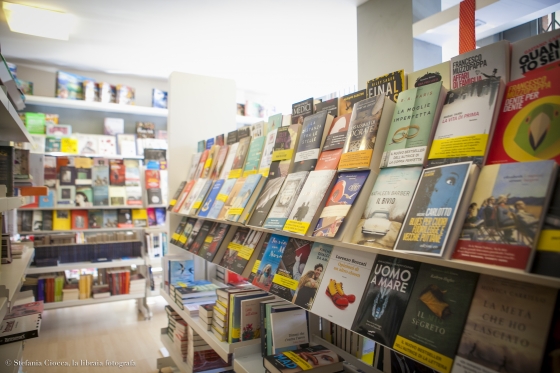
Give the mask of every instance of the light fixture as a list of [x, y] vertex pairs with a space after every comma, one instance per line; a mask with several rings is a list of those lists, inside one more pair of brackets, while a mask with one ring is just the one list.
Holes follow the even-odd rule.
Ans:
[[9, 26], [11, 31], [30, 35], [61, 40], [68, 40], [71, 29], [75, 18], [71, 15], [66, 13], [6, 2], [3, 2], [3, 9]]

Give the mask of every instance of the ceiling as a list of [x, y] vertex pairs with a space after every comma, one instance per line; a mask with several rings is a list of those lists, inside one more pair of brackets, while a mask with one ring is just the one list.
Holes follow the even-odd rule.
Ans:
[[173, 71], [177, 71], [235, 79], [238, 89], [265, 94], [272, 98], [279, 96], [293, 101], [348, 88], [357, 84], [356, 6], [367, 0], [205, 0], [162, 0], [158, 1], [136, 0], [106, 0], [84, 1], [66, 0], [20, 1], [13, 2], [67, 12], [78, 18], [68, 42], [11, 33], [0, 10], [0, 41], [3, 55], [7, 58], [34, 64], [54, 65], [82, 70], [165, 78]]

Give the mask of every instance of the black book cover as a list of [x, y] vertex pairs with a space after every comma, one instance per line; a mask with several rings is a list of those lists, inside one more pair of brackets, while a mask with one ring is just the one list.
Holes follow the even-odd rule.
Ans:
[[13, 196], [14, 190], [14, 147], [8, 146], [0, 146], [0, 185], [6, 185], [7, 188], [7, 192], [6, 196], [9, 197]]
[[238, 141], [246, 137], [251, 137], [251, 130], [250, 126], [246, 126], [239, 128], [237, 131], [237, 137]]
[[182, 217], [181, 221], [179, 223], [176, 228], [174, 233], [173, 233], [171, 238], [170, 243], [175, 244], [176, 244], [179, 237], [183, 231], [184, 228], [187, 223], [187, 217]]
[[193, 227], [192, 226], [192, 230], [185, 243], [182, 247], [186, 249], [187, 250], [189, 250], [191, 245], [192, 245], [196, 238], [200, 230], [202, 225], [205, 221], [203, 220], [197, 220]]
[[165, 161], [166, 161], [166, 150], [164, 149], [144, 149], [144, 159], [145, 161], [152, 160], [160, 162]]
[[31, 232], [32, 230], [33, 211], [21, 211], [22, 216], [21, 217], [21, 230], [25, 232]]
[[296, 124], [298, 123], [303, 124], [304, 119], [308, 116], [313, 114], [313, 98], [309, 98], [300, 102], [294, 103], [292, 106], [292, 124]]
[[228, 232], [230, 225], [225, 223], [223, 224], [217, 224], [213, 231], [208, 234], [213, 238], [210, 242], [206, 237], [203, 249], [204, 251], [202, 255], [199, 251], [199, 255], [204, 257], [207, 261], [212, 262], [223, 241], [225, 237]]
[[227, 139], [227, 145], [231, 145], [237, 142], [238, 142], [238, 133], [236, 129], [235, 131], [228, 132]]
[[384, 103], [384, 96], [373, 96], [373, 97], [360, 101], [354, 108], [343, 153], [348, 153], [362, 150], [373, 149], [379, 127], [379, 123]]
[[377, 255], [366, 291], [357, 311], [352, 330], [368, 338], [387, 346], [392, 346], [408, 303], [409, 298], [421, 264], [414, 261], [381, 255]]
[[128, 227], [128, 226], [132, 227], [132, 213], [130, 209], [119, 209], [118, 212], [117, 219], [118, 227]]
[[187, 182], [188, 181], [184, 181], [180, 183], [180, 184], [172, 198], [167, 209], [167, 211], [171, 211], [175, 205], [180, 196], [181, 193], [185, 186]]
[[[220, 266], [226, 269], [230, 270], [235, 271], [234, 269], [239, 266], [238, 262], [242, 259], [238, 256], [239, 250], [248, 236], [251, 231], [250, 228], [240, 227], [236, 231], [232, 239], [229, 243], [226, 251], [220, 261]], [[240, 273], [244, 270], [242, 269], [239, 273]]]
[[150, 189], [147, 189], [148, 205], [160, 205], [163, 203], [162, 196], [162, 192], [160, 188], [154, 188]]
[[192, 244], [189, 248], [189, 251], [194, 254], [198, 254], [199, 251], [202, 247], [206, 238], [209, 233], [213, 223], [210, 221], [205, 221], [202, 225], [195, 239]]
[[315, 104], [315, 108], [314, 113], [318, 113], [324, 110], [329, 114], [336, 118], [338, 115], [338, 98], [335, 98]]
[[317, 162], [321, 148], [327, 115], [326, 110], [315, 114], [307, 116], [304, 120], [300, 137], [294, 161], [293, 173], [303, 171], [313, 171]]
[[59, 179], [60, 185], [68, 186], [75, 185], [75, 179], [76, 175], [74, 167], [65, 166], [61, 166], [59, 172]]
[[52, 217], [53, 213], [51, 210], [47, 210], [42, 212], [43, 225], [42, 229], [45, 231], [49, 231], [53, 230], [53, 225], [52, 227], [53, 221]]
[[339, 115], [349, 114], [353, 112], [353, 108], [356, 103], [365, 99], [366, 99], [366, 91], [365, 89], [357, 91], [341, 97], [339, 99]]
[[282, 185], [284, 181], [285, 177], [278, 177], [280, 178], [271, 179], [267, 180], [262, 192], [256, 202], [255, 208], [247, 225], [251, 226], [262, 227], [271, 208]]

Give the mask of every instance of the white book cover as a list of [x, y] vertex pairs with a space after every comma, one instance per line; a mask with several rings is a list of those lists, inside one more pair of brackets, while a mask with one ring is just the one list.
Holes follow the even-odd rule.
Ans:
[[287, 311], [270, 313], [271, 321], [273, 353], [278, 353], [282, 351], [294, 349], [292, 348], [309, 342], [309, 340], [306, 310], [301, 309]]
[[510, 58], [510, 42], [503, 40], [486, 46], [457, 56], [451, 59], [451, 83], [452, 89], [457, 89], [469, 84], [486, 79], [494, 79], [498, 80], [501, 78], [505, 83], [509, 82]]
[[[332, 252], [324, 275], [312, 306], [311, 312], [343, 327], [350, 330], [354, 319], [375, 260], [376, 254], [369, 252], [347, 249], [348, 248], [335, 247]], [[339, 290], [344, 291], [341, 296]]]
[[231, 145], [230, 145], [226, 159], [224, 163], [224, 165], [221, 172], [219, 176], [219, 179], [228, 179], [229, 173], [231, 171], [239, 143], [235, 143]]
[[516, 42], [511, 44], [511, 81], [522, 78], [526, 73], [540, 67], [553, 63], [557, 63], [560, 58], [560, 28], [552, 31], [539, 34]]
[[45, 142], [46, 140], [45, 135], [40, 135], [30, 134], [31, 137], [33, 141], [30, 144], [30, 152], [33, 153], [37, 153], [41, 154], [45, 153]]
[[240, 340], [242, 341], [256, 339], [260, 338], [261, 333], [260, 326], [261, 315], [260, 310], [260, 303], [264, 301], [275, 299], [275, 296], [268, 296], [266, 297], [256, 298], [244, 300], [241, 301], [241, 316], [240, 320], [241, 332]]
[[98, 141], [99, 136], [95, 135], [85, 134], [74, 134], [78, 141], [78, 154], [84, 155], [99, 154]]
[[124, 133], [124, 119], [120, 118], [109, 118], [109, 117], [104, 119], [104, 134], [113, 136], [115, 135]]
[[[277, 128], [267, 134], [265, 143], [259, 168], [259, 172], [263, 172], [264, 169], [269, 169], [272, 162], [272, 156], [277, 132]], [[267, 173], [265, 176], [268, 176], [268, 171]]]
[[116, 139], [115, 136], [98, 136], [98, 146], [99, 154], [102, 155], [116, 155], [117, 153]]
[[[287, 219], [296, 201], [299, 192], [302, 188], [309, 173], [310, 172], [304, 171], [293, 173], [288, 175], [272, 207], [266, 220], [265, 225], [268, 223], [269, 219], [279, 218], [282, 219]], [[280, 230], [283, 227], [279, 227]]]
[[201, 158], [202, 153], [196, 153], [192, 155], [191, 161], [191, 165], [189, 170], [189, 174], [187, 180], [188, 181], [193, 180], [194, 178], [195, 173]]
[[136, 138], [134, 134], [117, 134], [117, 139], [118, 151], [120, 155], [125, 156], [136, 156]]
[[0, 326], [0, 345], [8, 344], [13, 342], [22, 341], [26, 339], [38, 337], [42, 318], [41, 313], [36, 313], [18, 317], [6, 319], [3, 320]]

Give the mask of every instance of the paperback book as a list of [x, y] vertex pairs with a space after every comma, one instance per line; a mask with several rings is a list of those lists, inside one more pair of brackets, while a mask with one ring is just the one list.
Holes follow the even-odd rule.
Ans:
[[525, 74], [529, 74], [534, 70], [547, 65], [557, 63], [559, 56], [560, 29], [556, 29], [541, 33], [521, 40], [511, 44], [511, 81], [523, 78]]
[[330, 150], [343, 148], [345, 143], [350, 122], [351, 118], [351, 113], [342, 115], [335, 118], [332, 123], [330, 130], [325, 140], [324, 145], [322, 149], [323, 152]]
[[319, 113], [310, 115], [304, 119], [300, 136], [294, 160], [293, 172], [308, 171], [313, 171], [317, 162], [323, 144], [333, 119], [332, 116], [328, 116], [325, 110]]
[[269, 291], [272, 284], [273, 276], [280, 264], [282, 256], [290, 238], [284, 236], [276, 235], [272, 235], [269, 240], [261, 261], [254, 277], [252, 284], [266, 291]]
[[314, 101], [313, 98], [309, 98], [300, 102], [292, 104], [292, 124], [303, 124], [305, 118], [313, 114]]
[[228, 178], [232, 179], [233, 178], [240, 178], [242, 175], [246, 159], [249, 149], [251, 141], [251, 137], [246, 137], [241, 139], [240, 139], [230, 172], [229, 173]]
[[449, 60], [445, 62], [423, 69], [408, 74], [407, 79], [408, 83], [407, 85], [408, 89], [414, 88], [439, 82], [440, 81], [445, 89], [449, 90], [451, 89], [450, 64]]
[[270, 169], [272, 162], [272, 157], [278, 129], [275, 126], [274, 129], [267, 133], [261, 160], [259, 166], [258, 172], [264, 176], [262, 177], [268, 177]]
[[206, 215], [207, 218], [217, 219], [227, 200], [233, 188], [237, 181], [237, 179], [228, 179], [223, 181], [223, 185], [216, 196], [214, 202]]
[[378, 77], [367, 82], [367, 98], [382, 95], [386, 96], [394, 102], [397, 102], [398, 97], [400, 92], [406, 90], [406, 83], [405, 74], [404, 70], [400, 70]]
[[339, 110], [338, 115], [341, 116], [352, 113], [354, 105], [360, 101], [366, 99], [366, 90], [364, 89], [343, 96], [339, 98], [339, 102], [338, 104]]
[[277, 229], [279, 230], [283, 228], [296, 201], [298, 195], [302, 188], [309, 173], [305, 171], [289, 174], [282, 186], [274, 203], [262, 227], [270, 229]]
[[262, 192], [259, 196], [256, 202], [255, 207], [248, 223], [248, 225], [258, 227], [262, 227], [282, 186], [285, 179], [285, 177], [278, 177], [280, 178], [270, 179], [267, 180]]
[[[301, 274], [296, 287], [295, 292], [291, 301], [295, 304], [307, 310], [311, 309], [319, 287], [323, 278], [324, 272], [329, 261], [333, 247], [334, 246], [316, 242], [315, 241], [310, 251]], [[296, 257], [300, 262], [300, 266], [302, 261], [303, 257]]]
[[304, 240], [294, 238], [290, 238], [282, 256], [280, 264], [274, 274], [271, 287], [269, 291], [272, 294], [289, 301], [293, 299], [300, 279], [304, 272], [305, 265], [310, 254], [311, 248], [311, 242]]

